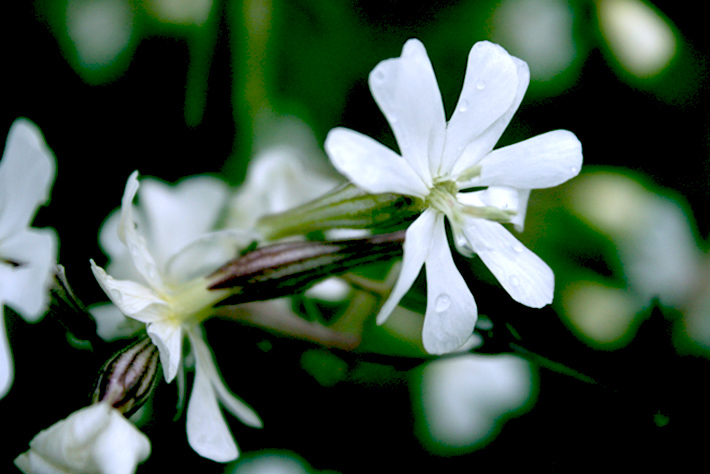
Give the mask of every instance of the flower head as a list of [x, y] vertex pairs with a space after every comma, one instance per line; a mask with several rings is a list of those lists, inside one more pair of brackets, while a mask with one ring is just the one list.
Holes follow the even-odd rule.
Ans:
[[150, 443], [147, 437], [141, 432], [117, 410], [106, 403], [96, 403], [75, 412], [65, 419], [42, 431], [30, 443], [30, 449], [15, 460], [15, 464], [26, 474], [42, 473], [61, 474], [67, 473], [92, 474], [130, 474], [135, 472], [137, 465], [147, 459], [150, 454]]
[[536, 388], [534, 372], [529, 362], [510, 354], [494, 355], [468, 354], [457, 357], [439, 359], [428, 364], [423, 368], [421, 380], [421, 399], [414, 414], [421, 428], [418, 432], [424, 442], [443, 455], [463, 449], [474, 449], [492, 440], [496, 435], [506, 420], [530, 408]]
[[37, 321], [44, 313], [48, 303], [48, 291], [56, 264], [57, 242], [56, 233], [51, 229], [38, 229], [29, 227], [39, 206], [47, 202], [55, 175], [55, 158], [47, 146], [38, 128], [28, 120], [18, 119], [12, 125], [8, 135], [6, 146], [0, 165], [0, 399], [10, 389], [13, 377], [13, 366], [3, 318], [3, 306], [8, 305], [29, 321]]
[[[431, 63], [421, 42], [413, 39], [407, 42], [400, 57], [383, 61], [369, 75], [370, 90], [393, 130], [401, 156], [370, 138], [352, 130], [337, 128], [328, 133], [325, 147], [335, 167], [355, 184], [371, 193], [395, 193], [423, 199], [427, 207], [407, 231], [402, 269], [392, 293], [378, 315], [378, 323], [384, 322], [410, 287], [423, 267], [427, 269], [427, 306], [423, 335], [424, 346], [430, 353], [445, 353], [461, 347], [472, 333], [477, 316], [477, 307], [470, 291], [455, 266], [446, 238], [445, 219], [450, 223], [457, 249], [467, 257], [477, 253], [501, 284], [516, 301], [531, 307], [541, 307], [551, 302], [554, 286], [554, 277], [549, 267], [519, 242], [502, 224], [511, 223], [521, 230], [530, 190], [555, 186], [578, 174], [582, 163], [581, 144], [571, 132], [559, 129], [508, 147], [492, 150], [521, 102], [529, 81], [529, 71], [525, 62], [511, 56], [500, 46], [487, 42], [478, 42], [471, 50], [461, 95], [451, 119], [446, 122], [443, 104]], [[488, 189], [466, 192], [471, 187]]]
[[[139, 188], [136, 171], [128, 180], [122, 203], [118, 233], [121, 240], [128, 249], [131, 261], [140, 277], [135, 280], [116, 280], [92, 261], [92, 269], [99, 283], [111, 300], [124, 315], [146, 324], [147, 333], [159, 350], [166, 381], [170, 382], [175, 378], [182, 363], [182, 344], [186, 336], [189, 340], [196, 359], [195, 381], [188, 407], [187, 431], [190, 444], [200, 455], [222, 462], [235, 459], [239, 453], [218, 406], [218, 400], [245, 423], [260, 428], [261, 422], [252, 409], [229, 392], [219, 375], [212, 356], [201, 332], [200, 322], [211, 314], [212, 306], [228, 294], [227, 290], [217, 291], [209, 290], [206, 276], [234, 255], [251, 240], [252, 236], [234, 231], [217, 232], [203, 235], [183, 245], [175, 254], [158, 264], [134, 218], [133, 201]], [[158, 202], [151, 202], [147, 207], [158, 206]]]

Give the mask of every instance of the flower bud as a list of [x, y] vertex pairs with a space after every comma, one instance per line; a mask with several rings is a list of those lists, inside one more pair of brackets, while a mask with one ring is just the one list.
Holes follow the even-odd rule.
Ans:
[[303, 291], [315, 282], [328, 277], [344, 273], [357, 266], [401, 256], [404, 239], [404, 230], [388, 234], [381, 234], [366, 238], [335, 241], [324, 241], [288, 242], [266, 246], [247, 253], [229, 262], [210, 277], [212, 290], [230, 288], [236, 293], [225, 301], [231, 304], [236, 304], [275, 298]]
[[104, 365], [96, 385], [93, 396], [93, 402], [107, 402], [126, 416], [130, 416], [146, 401], [155, 385], [160, 364], [158, 347], [147, 336], [119, 352]]

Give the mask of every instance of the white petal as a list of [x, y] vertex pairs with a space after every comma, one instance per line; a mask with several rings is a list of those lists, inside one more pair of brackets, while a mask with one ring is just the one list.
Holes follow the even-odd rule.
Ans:
[[217, 178], [206, 176], [196, 176], [185, 179], [173, 186], [154, 179], [142, 179], [139, 195], [141, 210], [144, 212], [148, 230], [143, 232], [154, 259], [162, 265], [168, 258], [190, 242], [213, 229], [223, 210], [229, 195], [229, 189], [225, 183]]
[[12, 385], [14, 377], [14, 365], [11, 351], [7, 335], [3, 313], [4, 309], [1, 300], [0, 303], [0, 401], [7, 393]]
[[112, 212], [104, 221], [99, 232], [99, 243], [104, 253], [109, 259], [109, 263], [106, 269], [109, 274], [118, 279], [130, 279], [136, 281], [142, 280], [142, 278], [135, 268], [131, 260], [129, 252], [126, 246], [119, 237], [118, 230], [121, 217], [120, 208]]
[[521, 103], [528, 86], [530, 78], [530, 72], [526, 62], [511, 56], [517, 71], [517, 89], [515, 97], [509, 109], [497, 120], [484, 131], [473, 141], [469, 145], [465, 147], [455, 164], [452, 171], [452, 175], [456, 176], [466, 169], [478, 163], [478, 161], [492, 150], [507, 127]]
[[352, 130], [341, 128], [335, 128], [329, 132], [324, 145], [334, 167], [355, 184], [370, 193], [394, 193], [422, 197], [428, 195], [428, 188], [409, 164], [401, 157], [391, 150], [371, 138]]
[[25, 472], [60, 473], [76, 472], [80, 473], [129, 474], [135, 472], [137, 465], [150, 455], [150, 443], [147, 437], [120, 413], [109, 405], [104, 403], [97, 403], [72, 413], [69, 417], [40, 432], [30, 443], [30, 451], [16, 461], [18, 465], [27, 468]]
[[132, 337], [144, 328], [144, 324], [136, 320], [126, 317], [113, 303], [104, 303], [90, 306], [88, 309], [95, 321], [97, 326], [97, 335], [105, 341], [109, 342], [124, 338]]
[[421, 270], [427, 257], [437, 220], [437, 212], [427, 209], [414, 221], [406, 231], [403, 249], [403, 258], [399, 276], [389, 297], [382, 307], [377, 317], [377, 324], [383, 324], [410, 288]]
[[518, 189], [518, 207], [516, 215], [512, 218], [510, 222], [514, 227], [517, 232], [522, 232], [524, 229], [524, 224], [527, 211], [529, 198], [530, 196], [531, 190]]
[[131, 258], [136, 269], [151, 287], [157, 291], [164, 292], [164, 285], [156, 263], [148, 248], [145, 238], [138, 231], [135, 219], [133, 213], [133, 201], [139, 188], [138, 178], [138, 172], [134, 171], [129, 178], [127, 182], [122, 200], [121, 213], [121, 218], [118, 229], [119, 236], [128, 248]]
[[478, 163], [481, 167], [481, 174], [467, 183], [458, 183], [461, 187], [484, 186], [509, 186], [528, 189], [538, 189], [556, 186], [570, 179], [579, 173], [582, 165], [582, 153], [581, 144], [573, 133], [565, 130], [556, 130], [529, 139], [519, 143], [495, 150], [486, 156]]
[[38, 207], [48, 200], [51, 187], [55, 177], [56, 161], [54, 155], [47, 146], [39, 129], [31, 121], [24, 119], [17, 119], [13, 123], [8, 134], [5, 150], [0, 165], [0, 240], [5, 239], [9, 235], [29, 225]]
[[458, 157], [464, 149], [507, 112], [515, 100], [518, 88], [518, 76], [516, 64], [513, 59], [501, 46], [485, 41], [475, 44], [470, 52], [462, 91], [457, 105], [447, 127], [446, 136], [446, 147], [439, 170], [431, 170], [437, 176], [445, 176], [450, 174]]
[[470, 242], [474, 250], [513, 299], [529, 307], [540, 308], [552, 302], [554, 290], [554, 274], [547, 264], [523, 245], [508, 231], [501, 224], [482, 219], [468, 218], [463, 230], [466, 237]]
[[207, 276], [229, 261], [237, 257], [240, 251], [246, 248], [253, 242], [260, 239], [257, 233], [235, 229], [215, 232], [203, 235], [188, 244], [177, 252], [166, 262], [164, 271], [165, 279], [172, 285], [186, 282], [201, 277]]
[[443, 215], [438, 214], [434, 228], [430, 250], [425, 263], [427, 279], [427, 306], [422, 337], [424, 346], [428, 353], [441, 354], [455, 350], [464, 344], [472, 335], [477, 318], [477, 308], [473, 297], [469, 289], [454, 263], [446, 235]]
[[[501, 209], [514, 211], [517, 213], [509, 220], [518, 232], [522, 232], [528, 205], [530, 190], [501, 186], [492, 186], [484, 190], [480, 191], [457, 193], [457, 200], [464, 205], [475, 206], [492, 206]], [[467, 244], [467, 240], [463, 238], [462, 244]], [[458, 238], [463, 237], [460, 235], [454, 235]]]
[[369, 84], [373, 97], [385, 115], [393, 130], [402, 155], [427, 185], [431, 185], [430, 159], [435, 159], [438, 167], [438, 160], [443, 151], [445, 136], [445, 117], [443, 104], [432, 66], [422, 43], [414, 38], [405, 43], [401, 57], [386, 60], [379, 63], [369, 75]]
[[0, 300], [14, 309], [28, 321], [36, 321], [45, 313], [49, 299], [48, 290], [51, 285], [56, 266], [57, 236], [53, 229], [41, 229], [29, 228], [13, 234], [4, 240], [0, 241], [0, 258], [15, 262], [17, 266], [0, 263]]
[[141, 284], [128, 280], [117, 280], [113, 278], [91, 260], [91, 267], [95, 277], [102, 288], [112, 301], [121, 311], [125, 315], [145, 323], [157, 321], [164, 317], [169, 305], [151, 289]]
[[263, 425], [261, 420], [254, 410], [241, 400], [234, 396], [227, 388], [218, 372], [213, 356], [208, 346], [202, 337], [191, 332], [190, 335], [190, 340], [197, 359], [202, 371], [212, 382], [213, 387], [216, 391], [219, 399], [231, 413], [242, 421], [246, 425], [260, 429]]
[[147, 327], [147, 333], [150, 337], [152, 342], [158, 347], [162, 366], [166, 382], [171, 382], [177, 374], [182, 360], [182, 344], [184, 336], [181, 326], [173, 321], [167, 320], [150, 323]]
[[[519, 204], [519, 192], [517, 188], [502, 186], [492, 186], [481, 192], [480, 196], [481, 200], [485, 205], [495, 207], [499, 209], [506, 210], [517, 211]], [[465, 195], [465, 193], [459, 193], [459, 197], [463, 194]]]
[[244, 183], [239, 187], [229, 205], [226, 228], [253, 229], [259, 218], [267, 214], [284, 212], [294, 207], [305, 203], [333, 189], [344, 180], [329, 169], [325, 170], [325, 163], [320, 163], [320, 154], [314, 136], [305, 124], [296, 121], [298, 128], [289, 138], [295, 139], [295, 143], [283, 144], [268, 147], [258, 153], [250, 163]]
[[237, 458], [239, 453], [237, 446], [218, 405], [217, 396], [209, 376], [204, 369], [203, 361], [200, 360], [200, 356], [196, 353], [197, 363], [192, 391], [188, 405], [187, 416], [187, 435], [190, 446], [200, 455], [217, 462], [228, 462]]

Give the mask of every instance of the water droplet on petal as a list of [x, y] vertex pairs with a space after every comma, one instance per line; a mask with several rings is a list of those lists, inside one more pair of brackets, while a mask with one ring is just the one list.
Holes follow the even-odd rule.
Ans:
[[570, 169], [571, 172], [574, 173], [578, 173], [579, 171], [579, 170], [576, 166], [572, 166]]
[[115, 289], [110, 291], [111, 295], [110, 296], [113, 301], [117, 303], [119, 303], [123, 300], [123, 296], [121, 292], [118, 290], [116, 290]]
[[443, 293], [436, 297], [435, 304], [435, 312], [441, 312], [445, 311], [450, 307], [451, 303], [451, 298], [447, 294]]
[[150, 266], [148, 270], [148, 274], [150, 279], [154, 281], [158, 280], [160, 277], [160, 276], [157, 270], [154, 266]]
[[474, 253], [475, 253], [471, 244], [465, 236], [461, 233], [454, 233], [454, 240], [455, 246], [458, 252], [465, 257], [469, 258], [473, 257]]
[[375, 72], [374, 77], [377, 81], [383, 81], [385, 78], [385, 73], [381, 70], [379, 70]]
[[462, 112], [466, 112], [468, 109], [469, 108], [469, 104], [467, 100], [466, 99], [462, 99], [459, 106], [459, 111]]
[[512, 249], [517, 253], [522, 253], [524, 249], [523, 245], [517, 242], [513, 244]]
[[513, 275], [509, 277], [509, 282], [512, 286], [516, 287], [520, 285], [520, 280], [518, 276], [514, 275]]
[[476, 83], [476, 88], [479, 90], [483, 90], [486, 86], [486, 84], [484, 80], [482, 79]]

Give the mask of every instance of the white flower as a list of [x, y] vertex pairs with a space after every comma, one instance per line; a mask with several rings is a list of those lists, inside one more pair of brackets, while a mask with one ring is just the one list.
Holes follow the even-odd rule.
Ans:
[[[226, 224], [226, 228], [247, 229], [259, 232], [258, 223], [259, 219], [268, 214], [277, 214], [306, 203], [330, 191], [342, 183], [342, 179], [335, 172], [314, 165], [314, 161], [324, 157], [316, 154], [317, 148], [312, 132], [302, 122], [294, 120], [281, 124], [279, 131], [290, 137], [292, 141], [287, 144], [280, 144], [269, 146], [257, 154], [250, 163], [244, 182], [235, 193], [229, 203]], [[341, 278], [333, 277], [318, 283], [306, 291], [307, 295], [330, 301], [342, 300], [347, 294], [350, 288]], [[340, 229], [330, 232], [329, 236], [335, 238], [346, 238], [350, 236], [362, 235], [362, 231], [344, 233]]]
[[26, 474], [127, 474], [135, 472], [137, 465], [147, 459], [150, 454], [150, 443], [147, 437], [141, 432], [117, 410], [106, 403], [97, 403], [81, 409], [47, 429], [40, 432], [30, 443], [30, 449], [15, 460], [15, 464]]
[[[530, 190], [555, 186], [578, 174], [582, 163], [581, 145], [573, 133], [562, 130], [553, 131], [514, 145], [491, 151], [520, 104], [529, 81], [529, 70], [524, 62], [511, 56], [501, 47], [488, 42], [478, 42], [471, 50], [461, 95], [451, 119], [446, 123], [442, 100], [430, 61], [422, 44], [417, 40], [408, 40], [400, 57], [383, 61], [370, 74], [369, 83], [373, 96], [393, 129], [402, 156], [370, 138], [352, 130], [336, 128], [327, 137], [325, 147], [335, 167], [357, 185], [371, 193], [394, 193], [422, 198], [428, 207], [407, 230], [401, 274], [392, 293], [378, 315], [378, 323], [384, 322], [412, 284], [422, 268], [426, 266], [428, 300], [423, 335], [424, 347], [431, 353], [444, 353], [457, 349], [471, 336], [478, 315], [472, 294], [456, 268], [447, 241], [444, 218], [449, 220], [458, 250], [468, 256], [477, 253], [514, 300], [531, 307], [541, 307], [551, 302], [554, 288], [554, 275], [548, 266], [510, 234], [500, 223], [509, 222], [521, 230]], [[484, 191], [460, 192], [468, 188], [487, 187]]]
[[256, 155], [250, 163], [244, 183], [239, 188], [232, 199], [228, 210], [227, 227], [254, 229], [259, 218], [265, 215], [283, 212], [309, 201], [333, 189], [341, 182], [333, 171], [334, 176], [315, 166], [308, 160], [309, 156], [295, 146], [283, 144], [268, 147]]
[[220, 378], [211, 353], [203, 338], [199, 323], [210, 314], [211, 307], [226, 296], [226, 292], [208, 290], [205, 276], [236, 254], [239, 247], [249, 242], [252, 237], [242, 233], [225, 231], [204, 235], [185, 245], [161, 265], [157, 264], [143, 235], [139, 233], [133, 215], [133, 200], [139, 188], [136, 172], [128, 180], [122, 204], [118, 233], [128, 250], [135, 269], [141, 276], [141, 281], [114, 279], [92, 261], [92, 269], [98, 281], [113, 303], [126, 315], [147, 325], [147, 333], [159, 349], [166, 381], [173, 381], [182, 362], [182, 341], [188, 336], [195, 358], [195, 380], [188, 406], [187, 431], [189, 443], [200, 455], [222, 463], [238, 457], [238, 450], [218, 406], [218, 400], [247, 425], [261, 427], [261, 421], [251, 408], [231, 394]]
[[[219, 179], [207, 176], [195, 176], [184, 179], [173, 186], [151, 177], [142, 179], [137, 195], [142, 205], [134, 210], [134, 219], [158, 268], [168, 268], [171, 258], [214, 229], [221, 216], [230, 194], [229, 186]], [[106, 219], [99, 234], [101, 247], [111, 260], [106, 271], [115, 278], [131, 280], [147, 284], [133, 263], [131, 256], [118, 231], [122, 213], [117, 209]], [[97, 333], [106, 341], [134, 335], [142, 327], [141, 323], [126, 317], [111, 303], [91, 306], [90, 310], [97, 323]], [[209, 264], [219, 265], [220, 261]]]
[[48, 291], [56, 264], [57, 238], [53, 229], [38, 229], [29, 227], [38, 208], [48, 201], [55, 174], [56, 165], [54, 156], [47, 146], [38, 128], [28, 120], [18, 119], [13, 123], [9, 132], [3, 157], [0, 163], [0, 399], [7, 393], [13, 381], [13, 365], [3, 317], [3, 306], [8, 305], [29, 321], [37, 321], [45, 312], [48, 302]]
[[530, 363], [519, 357], [508, 354], [494, 356], [475, 354], [436, 360], [424, 367], [421, 380], [421, 406], [414, 412], [421, 429], [419, 433], [423, 441], [442, 454], [450, 454], [450, 450], [464, 448], [473, 449], [492, 440], [497, 434], [505, 420], [527, 409], [535, 392], [534, 375]]

